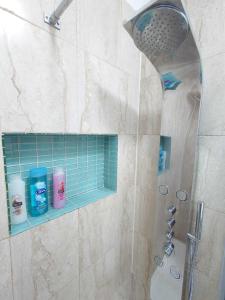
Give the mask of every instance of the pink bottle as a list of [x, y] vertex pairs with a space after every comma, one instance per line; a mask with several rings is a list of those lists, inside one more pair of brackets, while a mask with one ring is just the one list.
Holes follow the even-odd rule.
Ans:
[[65, 173], [63, 169], [64, 168], [57, 168], [54, 170], [53, 177], [53, 207], [57, 209], [59, 208], [63, 208], [65, 205], [66, 200], [65, 199]]

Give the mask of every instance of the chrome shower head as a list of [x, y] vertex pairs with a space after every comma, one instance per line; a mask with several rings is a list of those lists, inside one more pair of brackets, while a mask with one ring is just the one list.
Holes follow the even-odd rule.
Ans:
[[158, 4], [149, 8], [131, 20], [131, 34], [137, 47], [151, 60], [157, 58], [167, 56], [173, 54], [175, 50], [179, 47], [186, 38], [189, 30], [189, 27], [187, 18], [183, 11], [179, 8], [171, 4]]

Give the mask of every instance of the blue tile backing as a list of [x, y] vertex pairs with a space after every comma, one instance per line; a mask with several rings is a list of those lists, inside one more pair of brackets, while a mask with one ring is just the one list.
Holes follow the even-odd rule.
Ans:
[[[64, 135], [42, 134], [4, 134], [2, 138], [3, 142], [3, 149], [5, 165], [6, 183], [7, 185], [9, 176], [13, 174], [20, 174], [23, 179], [26, 183], [26, 200], [29, 201], [29, 170], [34, 167], [46, 167], [48, 171], [48, 183], [49, 211], [44, 215], [37, 217], [32, 217], [28, 215], [28, 219], [25, 223], [18, 225], [10, 225], [10, 234], [14, 235], [56, 218], [67, 213], [96, 201], [116, 192], [117, 188], [117, 165], [118, 137], [114, 135]], [[51, 207], [53, 189], [52, 188], [52, 179], [53, 169], [60, 166], [64, 168], [66, 175], [66, 206], [62, 209], [55, 209]]]

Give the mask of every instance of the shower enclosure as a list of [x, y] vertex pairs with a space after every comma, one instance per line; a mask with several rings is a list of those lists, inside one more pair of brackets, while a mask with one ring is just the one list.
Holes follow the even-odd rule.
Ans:
[[[192, 198], [192, 187], [194, 170], [199, 111], [201, 96], [201, 73], [200, 56], [193, 37], [187, 16], [180, 1], [171, 0], [165, 2], [159, 1], [155, 2], [151, 1], [128, 22], [124, 26], [133, 39], [135, 44], [146, 56], [151, 62], [159, 73], [161, 77], [163, 92], [160, 147], [158, 177], [156, 207], [154, 227], [153, 257], [154, 261], [154, 268], [150, 275], [149, 299], [153, 300], [176, 299], [192, 299], [193, 279], [194, 274], [193, 268], [200, 238], [203, 209], [203, 203], [195, 204]], [[196, 215], [196, 224], [194, 233], [191, 227], [194, 213]]]

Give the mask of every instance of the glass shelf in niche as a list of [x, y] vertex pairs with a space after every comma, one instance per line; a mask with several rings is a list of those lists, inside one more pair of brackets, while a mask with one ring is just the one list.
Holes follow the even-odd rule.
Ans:
[[[10, 234], [14, 235], [42, 224], [74, 210], [109, 196], [117, 191], [117, 173], [118, 139], [117, 135], [73, 135], [39, 134], [4, 134], [2, 138], [5, 167], [6, 183], [8, 188], [9, 177], [14, 174], [19, 174], [25, 182], [26, 203], [28, 211], [28, 217], [26, 222], [16, 225], [10, 224]], [[30, 217], [28, 206], [30, 200], [29, 181], [29, 173], [30, 169], [36, 167], [47, 167], [47, 186], [49, 205], [48, 211], [43, 215], [36, 217]], [[66, 203], [65, 207], [60, 209], [54, 209], [51, 205], [53, 197], [52, 170], [57, 167], [61, 167], [65, 170], [66, 176], [66, 190], [65, 188]], [[9, 198], [8, 200], [8, 208], [9, 206]]]

